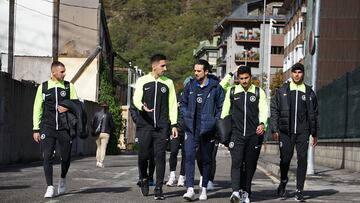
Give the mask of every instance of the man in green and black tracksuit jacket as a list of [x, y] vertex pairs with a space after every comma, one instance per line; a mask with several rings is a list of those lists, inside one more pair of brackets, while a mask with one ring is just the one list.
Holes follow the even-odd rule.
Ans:
[[164, 199], [162, 188], [165, 170], [165, 152], [167, 144], [167, 140], [170, 134], [170, 127], [172, 127], [172, 135], [175, 139], [177, 136], [177, 127], [176, 129], [178, 110], [175, 89], [172, 80], [164, 76], [163, 75], [166, 70], [166, 57], [163, 55], [157, 54], [151, 57], [152, 72], [146, 75], [141, 77], [137, 80], [133, 100], [134, 105], [139, 111], [139, 116], [137, 120], [137, 124], [136, 135], [138, 139], [139, 149], [138, 160], [139, 158], [139, 176], [141, 179], [141, 191], [144, 196], [148, 196], [148, 182], [147, 167], [150, 151], [153, 145], [156, 169], [156, 176], [155, 199]]
[[295, 198], [299, 201], [303, 201], [303, 197], [302, 193], [304, 185], [307, 167], [307, 156], [309, 136], [311, 134], [314, 139], [313, 146], [317, 145], [318, 121], [318, 110], [317, 99], [315, 94], [311, 87], [303, 83], [304, 67], [302, 64], [298, 63], [292, 66], [291, 73], [292, 80], [290, 83], [286, 83], [277, 90], [271, 102], [271, 130], [275, 140], [280, 140], [279, 144], [280, 150], [280, 159], [281, 181], [278, 190], [278, 195], [284, 198], [285, 196], [285, 189], [288, 178], [287, 174], [294, 150], [294, 146], [296, 146], [297, 156], [298, 161], [297, 172], [296, 191]]
[[[229, 145], [232, 160], [231, 175], [231, 179], [233, 192], [230, 198], [232, 202], [237, 202], [240, 198], [239, 190], [244, 189], [241, 199], [248, 198], [251, 192], [251, 183], [256, 167], [259, 154], [258, 149], [261, 145], [267, 121], [268, 111], [265, 92], [261, 89], [251, 84], [251, 69], [247, 66], [241, 66], [238, 70], [238, 79], [241, 85], [236, 85], [227, 91], [222, 111], [221, 118], [224, 118], [231, 114], [232, 126], [232, 132]], [[244, 166], [246, 170], [242, 170]], [[244, 185], [240, 186], [242, 182]]]
[[53, 160], [56, 141], [58, 141], [60, 145], [61, 165], [61, 176], [58, 188], [58, 194], [65, 193], [65, 178], [70, 165], [70, 160], [72, 141], [68, 131], [60, 120], [60, 118], [67, 109], [58, 105], [63, 101], [67, 99], [78, 99], [74, 86], [74, 85], [64, 80], [65, 74], [65, 65], [56, 61], [52, 63], [51, 68], [52, 75], [51, 79], [40, 85], [37, 90], [33, 110], [33, 139], [37, 142], [41, 144], [42, 154], [44, 161], [43, 163], [46, 180], [48, 186], [47, 191], [44, 197], [53, 197], [55, 193], [53, 185]]

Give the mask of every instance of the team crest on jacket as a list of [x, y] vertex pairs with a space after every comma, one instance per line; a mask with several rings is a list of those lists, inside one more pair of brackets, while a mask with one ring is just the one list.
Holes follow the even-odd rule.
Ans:
[[256, 97], [255, 96], [251, 96], [250, 99], [251, 102], [255, 102], [256, 101]]
[[44, 138], [45, 140], [46, 135], [45, 134], [41, 134], [40, 138], [43, 140]]
[[197, 97], [197, 101], [198, 103], [202, 103], [202, 98], [201, 97]]
[[64, 97], [66, 96], [66, 91], [61, 91], [60, 94], [63, 98]]
[[230, 142], [229, 144], [229, 148], [233, 148], [234, 146], [234, 142]]
[[161, 90], [162, 93], [165, 93], [167, 91], [165, 87], [162, 87]]
[[302, 100], [305, 101], [306, 101], [306, 95], [302, 95]]

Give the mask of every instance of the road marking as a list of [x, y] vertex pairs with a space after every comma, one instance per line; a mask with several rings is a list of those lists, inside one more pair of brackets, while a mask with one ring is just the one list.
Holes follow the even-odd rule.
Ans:
[[132, 168], [128, 170], [121, 173], [119, 173], [112, 178], [116, 179], [124, 175], [126, 175], [131, 171], [133, 171], [137, 169], [139, 167], [136, 167]]
[[276, 183], [280, 183], [279, 179], [278, 179], [275, 177], [268, 171], [262, 167], [258, 165], [257, 164], [257, 169], [259, 169], [261, 171], [267, 176], [274, 182]]

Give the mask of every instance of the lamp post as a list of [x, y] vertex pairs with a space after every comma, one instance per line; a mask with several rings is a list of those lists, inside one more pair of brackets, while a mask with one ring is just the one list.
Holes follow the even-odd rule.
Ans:
[[[268, 56], [267, 73], [267, 78], [266, 91], [268, 102], [269, 105], [270, 103], [270, 97], [271, 99], [270, 92], [270, 84], [271, 78], [270, 80], [271, 66], [271, 53], [272, 35], [273, 23], [277, 23], [276, 22], [274, 19], [270, 18], [269, 29], [269, 36], [268, 52]], [[269, 114], [270, 112], [270, 107], [269, 109]]]
[[261, 36], [263, 36], [261, 39], [262, 39], [261, 42], [263, 46], [263, 49], [260, 51], [262, 51], [261, 56], [261, 66], [260, 81], [261, 86], [263, 83], [263, 77], [262, 77], [264, 69], [264, 59], [265, 51], [264, 44], [265, 40], [264, 35], [265, 31], [265, 23], [266, 7], [266, 0], [264, 0], [263, 9], [263, 19], [261, 32]]

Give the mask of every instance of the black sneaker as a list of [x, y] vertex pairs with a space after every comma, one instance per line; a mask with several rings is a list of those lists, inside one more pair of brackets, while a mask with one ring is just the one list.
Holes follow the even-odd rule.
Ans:
[[286, 188], [287, 180], [281, 180], [279, 186], [277, 190], [277, 195], [282, 199], [286, 199]]
[[140, 182], [140, 186], [141, 192], [143, 196], [148, 196], [149, 192], [149, 188], [148, 181], [147, 179], [142, 179]]
[[157, 200], [164, 200], [165, 198], [163, 194], [162, 188], [160, 187], [156, 187], [154, 190], [154, 199]]
[[298, 190], [296, 190], [295, 195], [295, 200], [299, 202], [305, 202], [305, 200], [303, 196], [302, 191]]

